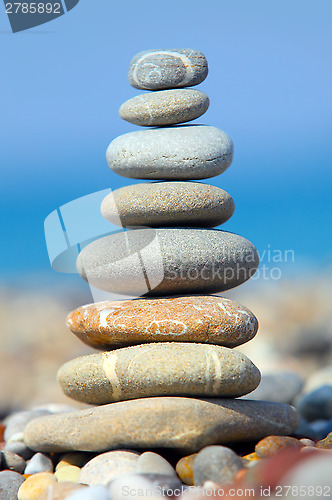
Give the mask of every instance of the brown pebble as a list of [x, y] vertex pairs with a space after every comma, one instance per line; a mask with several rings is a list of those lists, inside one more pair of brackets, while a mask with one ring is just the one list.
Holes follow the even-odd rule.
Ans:
[[271, 435], [266, 437], [259, 441], [255, 447], [255, 451], [259, 458], [264, 458], [269, 457], [274, 455], [280, 451], [289, 448], [294, 448], [301, 449], [304, 445], [298, 439], [286, 436], [279, 436]]
[[176, 467], [176, 471], [179, 477], [183, 483], [190, 486], [194, 485], [193, 467], [194, 461], [197, 455], [197, 453], [182, 457], [177, 463]]
[[95, 348], [111, 350], [120, 347], [153, 342], [191, 342], [217, 344], [227, 347], [234, 347], [247, 342], [254, 337], [258, 329], [258, 320], [248, 309], [233, 301], [217, 296], [206, 296], [198, 295], [192, 296], [100, 302], [80, 307], [69, 314], [67, 324], [70, 330], [83, 342]]
[[326, 438], [317, 442], [316, 447], [322, 449], [332, 449], [332, 432], [328, 434]]

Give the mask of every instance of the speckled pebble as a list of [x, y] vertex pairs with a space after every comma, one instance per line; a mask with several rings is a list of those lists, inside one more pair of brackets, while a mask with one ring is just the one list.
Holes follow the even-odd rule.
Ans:
[[328, 434], [326, 438], [317, 442], [316, 447], [322, 449], [332, 449], [332, 432]]
[[50, 487], [54, 486], [57, 482], [57, 481], [54, 475], [48, 472], [43, 472], [32, 475], [26, 479], [26, 480], [21, 486], [18, 493], [18, 500], [40, 500], [41, 495], [45, 492], [48, 492]]
[[17, 500], [17, 495], [20, 487], [24, 481], [24, 477], [18, 473], [10, 470], [0, 471], [0, 496], [1, 500]]
[[232, 141], [226, 133], [216, 127], [201, 125], [189, 125], [158, 128], [128, 133], [120, 136], [113, 140], [109, 146], [106, 155], [109, 166], [116, 173], [125, 177], [145, 179], [178, 180], [188, 180], [203, 179], [216, 176], [224, 172], [230, 165], [232, 161], [233, 149]]
[[241, 236], [216, 229], [166, 228], [146, 229], [115, 233], [97, 240], [84, 247], [77, 259], [77, 269], [81, 276], [92, 286], [110, 292], [135, 296], [150, 296], [217, 293], [238, 286], [249, 279], [256, 271], [259, 261], [258, 253], [253, 244]]
[[304, 418], [310, 422], [316, 420], [320, 419], [324, 419], [328, 420], [332, 418], [332, 386], [328, 385], [325, 385], [318, 388], [313, 391], [306, 394], [298, 400], [296, 406], [299, 412]]
[[[99, 484], [106, 485], [111, 481], [120, 475], [127, 474], [135, 472], [139, 453], [127, 450], [117, 450], [101, 454], [89, 461], [82, 469], [79, 478], [79, 483], [81, 483], [93, 486]], [[125, 420], [124, 423], [126, 425]]]
[[199, 84], [205, 79], [208, 73], [208, 63], [203, 53], [197, 50], [185, 48], [186, 49], [153, 49], [140, 52], [134, 56], [130, 64], [128, 74], [128, 78], [131, 85], [136, 88], [146, 90], [158, 90], [172, 88], [187, 87]]
[[177, 89], [167, 90], [151, 93], [145, 93], [130, 99], [121, 105], [119, 112], [120, 117], [125, 120], [136, 125], [145, 126], [162, 126], [183, 123], [196, 119], [204, 114], [207, 110], [209, 106], [209, 99], [206, 94], [197, 90]]
[[234, 211], [234, 201], [228, 193], [217, 187], [202, 183], [194, 182], [174, 182], [163, 182], [141, 183], [123, 187], [112, 192], [104, 199], [101, 205], [101, 211], [103, 216], [112, 223], [123, 227], [132, 226], [165, 227], [170, 226], [203, 227], [213, 227], [223, 223], [231, 217]]
[[110, 350], [116, 348], [145, 343], [162, 341], [167, 342], [175, 341], [184, 342], [211, 343], [228, 347], [234, 347], [249, 341], [256, 335], [258, 328], [258, 322], [253, 313], [243, 306], [230, 300], [216, 296], [206, 296], [191, 296], [99, 302], [83, 306], [71, 312], [67, 319], [67, 326], [80, 340], [94, 348]]
[[219, 346], [177, 342], [167, 343], [163, 342], [146, 344], [119, 349], [115, 351], [88, 355], [69, 361], [59, 369], [57, 377], [60, 388], [69, 397], [88, 404], [103, 404], [139, 398], [168, 395], [166, 396], [239, 397], [256, 388], [260, 381], [260, 373], [257, 367], [244, 355], [237, 351]]
[[139, 457], [137, 461], [136, 468], [136, 472], [139, 474], [162, 474], [170, 476], [172, 475], [176, 476], [176, 473], [174, 469], [168, 461], [160, 455], [156, 453], [147, 451], [149, 452], [142, 453]]
[[[159, 497], [162, 496], [173, 496], [178, 497], [182, 491], [182, 485], [178, 478], [173, 475], [169, 476], [162, 474], [130, 474], [121, 476], [110, 482], [109, 486], [109, 490], [112, 500], [123, 500], [127, 497], [128, 499], [128, 491], [137, 492], [137, 496], [140, 496], [138, 492], [142, 491], [141, 496], [144, 496], [144, 491], [149, 491], [150, 493], [146, 494], [145, 498], [153, 496]], [[132, 493], [131, 499], [135, 497]]]
[[34, 474], [42, 472], [53, 472], [53, 468], [54, 469], [52, 460], [47, 456], [41, 453], [36, 453], [27, 464], [25, 470], [24, 469], [24, 474]]
[[61, 482], [78, 482], [79, 477], [81, 472], [81, 468], [78, 467], [73, 465], [69, 465], [66, 467], [62, 467], [56, 470], [55, 474], [54, 474], [58, 481]]
[[[136, 449], [171, 448], [187, 453], [193, 453], [208, 445], [259, 439], [272, 434], [291, 434], [298, 426], [299, 417], [295, 409], [287, 405], [282, 404], [234, 399], [201, 399], [165, 396], [126, 401], [95, 407], [66, 414], [41, 417], [28, 424], [25, 433], [25, 439], [30, 448], [45, 452], [62, 452], [72, 450], [82, 450], [99, 452], [112, 449], [131, 448]], [[95, 462], [89, 461], [81, 471], [90, 471]], [[102, 467], [97, 465], [99, 460], [104, 460], [102, 455], [98, 460], [95, 468], [101, 471]], [[84, 480], [81, 475], [80, 482]]]
[[256, 444], [255, 449], [256, 454], [261, 458], [265, 458], [274, 455], [280, 451], [289, 448], [295, 448], [299, 449], [303, 447], [303, 443], [299, 440], [291, 437], [285, 436], [275, 436], [271, 435], [264, 438]]
[[194, 463], [194, 484], [197, 486], [203, 485], [204, 481], [211, 480], [217, 483], [228, 483], [233, 481], [238, 471], [244, 467], [241, 458], [229, 448], [222, 446], [209, 446], [204, 448], [198, 453]]
[[4, 448], [4, 449], [20, 456], [25, 460], [29, 460], [34, 454], [34, 452], [27, 447], [24, 442], [20, 441], [11, 441], [7, 443], [6, 444]]
[[3, 470], [7, 469], [12, 470], [19, 473], [23, 473], [25, 469], [26, 465], [26, 461], [20, 456], [7, 450], [2, 450], [4, 451], [0, 451], [0, 469]]
[[197, 455], [197, 453], [196, 453], [181, 458], [177, 463], [176, 467], [176, 471], [179, 477], [183, 483], [190, 486], [194, 485], [194, 472], [193, 467], [194, 461]]

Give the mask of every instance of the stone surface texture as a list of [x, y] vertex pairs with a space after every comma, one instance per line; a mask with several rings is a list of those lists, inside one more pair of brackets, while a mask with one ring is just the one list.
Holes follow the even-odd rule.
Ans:
[[146, 90], [157, 90], [173, 88], [187, 87], [199, 84], [205, 79], [208, 73], [208, 63], [203, 53], [197, 50], [189, 49], [153, 49], [151, 50], [143, 51], [134, 56], [130, 64], [128, 74], [128, 78], [131, 85], [136, 88]]
[[225, 222], [233, 215], [235, 206], [232, 197], [222, 189], [204, 183], [172, 181], [174, 182], [162, 182], [142, 183], [123, 187], [112, 192], [104, 199], [101, 205], [101, 214], [112, 223], [123, 227], [134, 226], [160, 227], [169, 226], [204, 227], [213, 227]]
[[111, 349], [138, 344], [163, 341], [192, 342], [217, 344], [229, 347], [234, 347], [247, 342], [256, 335], [258, 328], [258, 321], [252, 312], [245, 307], [231, 300], [216, 296], [197, 295], [162, 298], [141, 299], [117, 301], [106, 301], [82, 306], [70, 313], [67, 319], [67, 326], [81, 340], [92, 347], [102, 349]]
[[193, 453], [211, 444], [223, 444], [238, 441], [245, 441], [259, 439], [272, 434], [286, 435], [292, 433], [298, 426], [299, 418], [295, 409], [290, 406], [282, 404], [240, 400], [242, 399], [200, 399], [177, 397], [154, 397], [116, 403], [70, 413], [42, 417], [31, 422], [25, 430], [25, 442], [31, 449], [47, 452], [61, 452], [75, 450], [98, 452], [124, 448], [138, 449], [171, 448], [184, 452]]
[[149, 93], [145, 93], [134, 97], [123, 103], [119, 110], [120, 117], [125, 120], [136, 125], [145, 126], [159, 126], [172, 125], [187, 122], [198, 118], [206, 112], [209, 106], [209, 99], [207, 95], [202, 92], [197, 90], [178, 89]]
[[216, 293], [236, 287], [249, 279], [256, 271], [259, 261], [258, 253], [253, 244], [239, 235], [215, 229], [164, 228], [146, 229], [115, 233], [92, 242], [83, 249], [77, 259], [77, 268], [81, 276], [92, 286], [110, 292], [135, 296], [153, 296], [200, 293]]
[[109, 166], [114, 172], [125, 177], [143, 179], [180, 180], [187, 180], [204, 179], [216, 176], [224, 172], [231, 165], [233, 152], [233, 144], [229, 136], [224, 132], [216, 127], [203, 125], [183, 125], [179, 126], [157, 128], [133, 132], [121, 135], [114, 139], [108, 147], [106, 155]]
[[153, 396], [165, 396], [232, 397], [239, 397], [255, 389], [260, 381], [260, 372], [256, 367], [245, 355], [225, 347], [200, 344], [175, 342], [147, 344], [124, 348], [111, 352], [93, 354], [72, 360], [63, 365], [58, 372], [58, 382], [62, 390], [68, 397], [86, 403], [99, 405], [113, 402]]

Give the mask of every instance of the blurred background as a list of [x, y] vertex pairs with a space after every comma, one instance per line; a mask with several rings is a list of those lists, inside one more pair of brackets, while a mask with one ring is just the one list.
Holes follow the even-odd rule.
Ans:
[[236, 212], [222, 228], [245, 236], [257, 246], [261, 257], [261, 268], [250, 282], [224, 295], [242, 302], [257, 315], [261, 326], [257, 337], [242, 349], [262, 369], [293, 369], [305, 379], [312, 373], [332, 363], [331, 208], [332, 169], [331, 108], [332, 70], [330, 60], [332, 36], [331, 27], [332, 4], [327, 0], [314, 4], [310, 1], [222, 0], [168, 0], [164, 5], [150, 0], [117, 2], [80, 0], [77, 8], [44, 26], [12, 35], [4, 7], [0, 5], [1, 77], [1, 189], [0, 304], [0, 414], [8, 409], [53, 401], [67, 401], [56, 386], [55, 377], [59, 365], [77, 355], [91, 352], [68, 332], [64, 324], [66, 315], [71, 309], [92, 300], [88, 285], [76, 275], [59, 274], [51, 269], [45, 244], [43, 224], [48, 214], [60, 206], [82, 196], [107, 188], [115, 189], [134, 182], [111, 173], [105, 159], [106, 147], [115, 137], [139, 128], [120, 120], [118, 110], [122, 102], [140, 93], [127, 82], [127, 72], [130, 60], [137, 52], [152, 48], [196, 48], [204, 52], [209, 62], [209, 77], [198, 87], [210, 97], [210, 108], [198, 122], [216, 126], [226, 131], [235, 143], [235, 154], [232, 166], [223, 175], [206, 181], [227, 190], [235, 200]]

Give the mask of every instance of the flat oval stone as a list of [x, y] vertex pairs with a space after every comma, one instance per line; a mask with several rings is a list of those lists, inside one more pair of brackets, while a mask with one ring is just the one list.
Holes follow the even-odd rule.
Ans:
[[225, 132], [215, 127], [203, 125], [185, 125], [181, 126], [158, 128], [133, 132], [121, 135], [112, 141], [107, 150], [106, 157], [110, 168], [116, 173], [125, 177], [142, 179], [181, 180], [190, 180], [210, 178], [223, 173], [232, 163], [233, 147], [231, 139]]
[[187, 122], [196, 119], [204, 114], [207, 110], [209, 106], [209, 99], [207, 95], [201, 91], [186, 89], [175, 89], [171, 90], [167, 90], [151, 93], [146, 93], [133, 97], [122, 104], [119, 110], [120, 117], [125, 120], [136, 125], [147, 126], [159, 126], [172, 125]]
[[231, 349], [224, 347], [208, 345], [173, 342], [174, 343], [158, 343], [141, 345], [124, 348], [111, 352], [93, 354], [77, 358], [66, 363], [59, 369], [57, 379], [61, 389], [70, 398], [89, 404], [105, 404], [113, 402], [139, 398], [165, 395], [169, 396], [238, 397], [248, 393], [255, 389], [260, 381], [260, 373], [256, 366], [244, 355]]
[[135, 296], [150, 296], [209, 293], [216, 293], [236, 287], [250, 278], [258, 268], [259, 258], [256, 248], [247, 240], [235, 234], [215, 229], [164, 228], [152, 229], [147, 228], [112, 234], [91, 243], [82, 250], [77, 259], [77, 269], [81, 276], [93, 286], [106, 291]]
[[133, 226], [165, 227], [170, 226], [201, 227], [213, 227], [225, 222], [233, 215], [235, 206], [232, 197], [225, 191], [217, 187], [202, 183], [194, 182], [174, 182], [159, 182], [135, 184], [117, 189], [105, 197], [101, 205], [101, 211], [103, 216], [115, 225], [122, 225], [122, 227]]
[[128, 74], [129, 81], [132, 86], [139, 89], [156, 90], [172, 88], [187, 87], [199, 84], [205, 79], [208, 73], [208, 63], [203, 53], [197, 50], [189, 49], [154, 49], [138, 53], [131, 61]]
[[269, 435], [289, 435], [298, 427], [299, 417], [295, 408], [285, 404], [253, 401], [246, 401], [239, 399], [200, 399], [177, 397], [154, 397], [114, 403], [69, 413], [41, 417], [30, 422], [25, 431], [24, 441], [32, 450], [48, 452], [61, 452], [75, 450], [98, 452], [124, 448], [139, 449], [172, 448], [184, 453], [193, 453], [208, 445], [257, 440]]
[[111, 350], [115, 348], [151, 342], [192, 342], [214, 344], [232, 347], [248, 342], [256, 335], [258, 328], [258, 321], [251, 311], [243, 306], [228, 299], [215, 296], [185, 296], [175, 297], [101, 302], [82, 306], [70, 313], [67, 319], [67, 326], [80, 340], [94, 348]]

